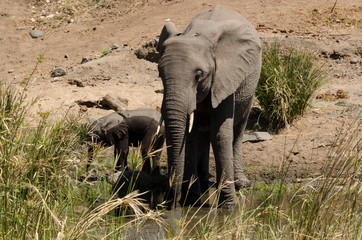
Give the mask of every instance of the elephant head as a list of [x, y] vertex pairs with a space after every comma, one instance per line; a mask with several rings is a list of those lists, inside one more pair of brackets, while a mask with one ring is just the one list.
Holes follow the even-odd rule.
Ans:
[[168, 164], [169, 176], [173, 182], [172, 193], [176, 195], [180, 192], [185, 160], [185, 139], [192, 125], [193, 113], [196, 109], [198, 104], [209, 100], [211, 108], [216, 108], [222, 101], [235, 92], [240, 85], [247, 85], [246, 78], [255, 68], [257, 58], [260, 54], [260, 41], [255, 30], [249, 22], [237, 13], [218, 5], [212, 10], [204, 12], [195, 17], [182, 33], [178, 31], [172, 22], [167, 22], [162, 30], [158, 47], [161, 57], [158, 67], [160, 76], [163, 82], [164, 92], [162, 107], [162, 114], [165, 122], [166, 140], [168, 147]]

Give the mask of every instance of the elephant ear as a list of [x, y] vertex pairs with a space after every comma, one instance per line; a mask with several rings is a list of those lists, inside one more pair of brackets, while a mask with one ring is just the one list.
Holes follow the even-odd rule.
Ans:
[[236, 20], [224, 20], [216, 24], [217, 32], [218, 34], [213, 39], [216, 43], [214, 55], [216, 62], [216, 68], [211, 91], [211, 99], [213, 108], [215, 108], [226, 98], [235, 92], [240, 85], [247, 84], [247, 77], [260, 66], [261, 56], [261, 45], [260, 40], [256, 31], [250, 23]]
[[178, 31], [174, 23], [172, 22], [166, 22], [166, 23], [163, 28], [160, 35], [159, 40], [157, 47], [157, 50], [160, 54], [162, 57], [164, 50], [163, 43], [169, 38], [178, 35], [182, 33]]
[[109, 129], [107, 129], [106, 136], [106, 141], [111, 145], [113, 145], [122, 140], [125, 135], [128, 135], [128, 125], [122, 122], [115, 126]]

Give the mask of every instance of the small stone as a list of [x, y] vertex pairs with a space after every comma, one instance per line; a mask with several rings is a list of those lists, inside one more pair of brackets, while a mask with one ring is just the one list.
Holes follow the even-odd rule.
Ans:
[[164, 89], [158, 89], [154, 91], [156, 92], [154, 93], [158, 93], [163, 94], [164, 93]]
[[8, 71], [9, 74], [14, 72], [14, 69], [11, 69], [9, 70]]
[[60, 77], [54, 77], [56, 78], [52, 78], [51, 81], [50, 79], [51, 83], [58, 82], [64, 82], [64, 78]]
[[338, 89], [335, 95], [337, 99], [345, 99], [349, 98], [349, 95], [342, 89]]
[[119, 47], [121, 46], [117, 44], [113, 44], [111, 48], [113, 50], [121, 48]]
[[267, 132], [254, 132], [254, 133], [259, 141], [271, 140], [273, 139], [271, 135]]
[[341, 64], [342, 63], [340, 59], [337, 59], [336, 62], [336, 64]]
[[362, 117], [362, 107], [360, 107], [356, 108], [356, 109], [352, 111], [352, 117], [353, 119], [357, 119]]
[[272, 140], [272, 136], [267, 132], [254, 132], [249, 134], [245, 134], [244, 133], [242, 142], [257, 142], [269, 140]]
[[66, 68], [62, 66], [56, 66], [52, 72], [51, 73], [51, 77], [60, 77], [66, 75]]
[[344, 117], [340, 114], [336, 114], [328, 112], [327, 115], [329, 118], [342, 118]]
[[78, 87], [85, 87], [85, 85], [81, 80], [77, 79], [69, 79], [68, 82], [70, 85], [76, 85]]
[[80, 111], [85, 112], [88, 110], [87, 106], [83, 105], [80, 107]]
[[40, 31], [36, 29], [34, 29], [30, 31], [29, 34], [30, 34], [32, 38], [36, 38], [43, 37], [43, 32]]
[[354, 58], [350, 60], [350, 63], [353, 64], [358, 64], [359, 60], [358, 58]]
[[19, 27], [15, 30], [25, 30], [25, 27]]
[[89, 58], [83, 57], [81, 61], [81, 64], [87, 63], [88, 62], [92, 60], [93, 60], [93, 58]]
[[336, 106], [349, 107], [353, 107], [354, 105], [354, 104], [348, 101], [340, 101], [335, 104]]

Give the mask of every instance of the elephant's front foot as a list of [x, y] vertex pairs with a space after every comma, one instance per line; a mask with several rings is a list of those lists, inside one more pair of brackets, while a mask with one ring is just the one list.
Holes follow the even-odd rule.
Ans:
[[237, 179], [235, 179], [235, 187], [236, 191], [238, 191], [242, 189], [243, 188], [247, 188], [251, 186], [251, 181], [246, 177], [244, 173], [242, 173], [242, 175], [241, 173]]

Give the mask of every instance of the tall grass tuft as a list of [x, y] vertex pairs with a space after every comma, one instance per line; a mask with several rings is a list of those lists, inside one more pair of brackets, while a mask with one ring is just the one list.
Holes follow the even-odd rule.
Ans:
[[263, 52], [263, 59], [261, 75], [256, 92], [256, 97], [263, 111], [264, 116], [268, 120], [270, 129], [277, 131], [282, 128], [293, 122], [293, 120], [304, 113], [315, 90], [320, 87], [322, 83], [326, 81], [328, 74], [326, 67], [316, 62], [316, 56], [312, 53], [305, 50], [293, 48], [287, 51], [283, 51], [278, 43], [276, 42], [267, 47]]
[[[83, 239], [96, 238], [101, 234], [109, 236], [119, 236], [124, 230], [150, 218], [157, 220], [140, 199], [141, 194], [134, 192], [121, 199], [113, 199], [111, 192], [111, 186], [105, 182], [100, 181], [96, 183], [82, 182], [77, 181], [85, 172], [87, 163], [87, 149], [84, 143], [88, 129], [86, 125], [79, 123], [79, 119], [65, 114], [64, 118], [54, 121], [50, 120], [51, 112], [39, 111], [35, 123], [33, 115], [31, 123], [28, 118], [29, 110], [36, 102], [27, 102], [25, 89], [15, 92], [10, 85], [0, 82], [0, 239]], [[110, 214], [115, 208], [125, 205], [132, 209], [140, 218], [134, 221], [120, 223], [119, 219]], [[100, 233], [99, 226], [108, 231]], [[147, 211], [141, 214], [140, 209]]]

